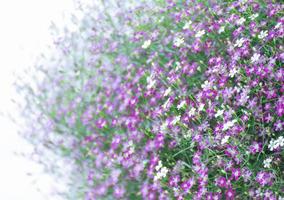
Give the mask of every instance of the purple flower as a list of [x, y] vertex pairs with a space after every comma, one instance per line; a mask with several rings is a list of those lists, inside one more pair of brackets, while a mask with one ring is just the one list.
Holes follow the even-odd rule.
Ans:
[[217, 186], [221, 187], [222, 188], [226, 188], [227, 184], [227, 182], [226, 178], [221, 176], [222, 177], [218, 177], [215, 181]]
[[270, 172], [261, 171], [257, 173], [256, 180], [261, 186], [270, 185], [274, 184], [273, 183], [274, 177], [274, 175]]
[[242, 175], [241, 170], [240, 168], [235, 169], [237, 168], [233, 168], [232, 173], [232, 177], [236, 180], [238, 180], [241, 175]]
[[249, 149], [250, 153], [254, 154], [258, 153], [262, 151], [262, 144], [254, 141], [252, 144], [252, 145], [249, 146]]
[[192, 187], [194, 183], [194, 180], [195, 179], [191, 178], [185, 181], [181, 184], [181, 188], [185, 191], [183, 192], [188, 192]]
[[175, 176], [171, 176], [169, 180], [169, 185], [172, 187], [177, 187], [180, 181], [180, 176], [178, 175], [173, 175]]
[[235, 198], [235, 192], [232, 188], [228, 188], [230, 189], [227, 189], [225, 193], [226, 199], [227, 200], [234, 200]]

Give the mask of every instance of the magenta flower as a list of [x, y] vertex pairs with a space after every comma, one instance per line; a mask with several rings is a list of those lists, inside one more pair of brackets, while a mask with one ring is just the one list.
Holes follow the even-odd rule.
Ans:
[[183, 192], [188, 192], [192, 187], [194, 183], [194, 180], [195, 179], [191, 178], [187, 180], [183, 182], [182, 181], [181, 188], [185, 191]]
[[223, 188], [226, 188], [227, 184], [227, 181], [225, 177], [218, 177], [215, 181], [216, 185]]
[[238, 180], [241, 175], [242, 175], [241, 170], [240, 168], [233, 168], [232, 171], [232, 177], [236, 180]]

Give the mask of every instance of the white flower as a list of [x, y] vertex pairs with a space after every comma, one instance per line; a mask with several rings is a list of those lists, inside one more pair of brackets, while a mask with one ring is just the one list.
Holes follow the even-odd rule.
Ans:
[[284, 197], [281, 196], [280, 195], [278, 200], [284, 200]]
[[147, 49], [151, 44], [151, 40], [147, 40], [143, 43], [142, 47], [143, 49]]
[[172, 122], [173, 125], [177, 124], [178, 121], [179, 123], [181, 116], [176, 116]]
[[276, 143], [276, 140], [272, 139], [269, 144], [268, 147], [270, 150], [271, 151], [272, 151], [278, 147]]
[[167, 129], [168, 124], [169, 123], [165, 122], [161, 125], [161, 130], [163, 131]]
[[170, 103], [170, 99], [168, 99], [163, 105], [162, 107], [165, 109], [167, 109], [169, 107]]
[[234, 47], [242, 47], [243, 43], [245, 42], [244, 38], [239, 38], [241, 39], [237, 39], [235, 45], [234, 43]]
[[184, 24], [183, 29], [184, 30], [189, 29], [191, 24], [192, 24], [192, 21], [190, 20]]
[[230, 137], [230, 136], [227, 135], [224, 137], [223, 138], [221, 141], [221, 143], [222, 145], [227, 143]]
[[206, 104], [201, 103], [198, 108], [198, 111], [202, 111], [204, 109], [205, 105]]
[[221, 26], [219, 30], [218, 31], [219, 34], [223, 32], [224, 32], [225, 28], [225, 26]]
[[168, 173], [168, 169], [166, 167], [162, 167], [161, 171], [160, 172], [162, 176], [162, 177], [166, 177], [167, 173]]
[[207, 79], [201, 86], [202, 89], [209, 89], [211, 85], [211, 84]]
[[174, 44], [176, 47], [180, 47], [184, 42], [184, 38], [182, 37], [176, 37], [174, 40]]
[[205, 30], [201, 30], [197, 32], [195, 36], [196, 38], [200, 38], [201, 37], [205, 34]]
[[196, 109], [193, 107], [192, 107], [189, 112], [189, 114], [188, 112], [189, 117], [194, 116], [196, 112]]
[[276, 144], [281, 147], [284, 146], [284, 137], [282, 136], [281, 136], [276, 140]]
[[234, 121], [229, 121], [225, 123], [222, 130], [225, 131], [229, 129], [233, 126], [234, 126], [234, 124], [238, 121], [236, 120], [232, 120]]
[[168, 173], [168, 169], [165, 167], [163, 167], [162, 163], [160, 160], [158, 164], [155, 168], [157, 172], [155, 176], [154, 177], [154, 181], [156, 181], [162, 178], [166, 177], [167, 173]]
[[252, 14], [249, 18], [251, 20], [252, 20], [256, 19], [259, 15], [257, 12], [256, 14]]
[[155, 167], [156, 171], [159, 171], [162, 167], [162, 163], [163, 162], [159, 161], [157, 166]]
[[177, 70], [181, 69], [181, 67], [180, 62], [176, 62], [176, 66], [175, 71], [179, 71]]
[[216, 114], [215, 113], [215, 118], [219, 117], [219, 116], [223, 115], [224, 111], [225, 110], [218, 110]]
[[267, 29], [266, 31], [261, 31], [259, 35], [258, 36], [259, 39], [265, 39], [263, 38], [267, 37], [268, 33]]
[[235, 66], [234, 68], [230, 70], [229, 75], [232, 79], [235, 75], [235, 74], [239, 73], [239, 71]]
[[164, 97], [169, 95], [171, 92], [171, 88], [169, 88], [171, 87], [167, 88], [166, 92], [165, 90], [163, 97], [164, 95]]
[[252, 57], [251, 58], [251, 63], [256, 63], [259, 59], [261, 55], [257, 53], [254, 53]]
[[192, 134], [191, 130], [190, 130], [185, 134], [184, 135], [185, 140], [186, 139], [190, 139]]
[[147, 89], [150, 89], [154, 87], [156, 83], [156, 79], [155, 81], [153, 73], [151, 76], [147, 77]]
[[158, 20], [158, 24], [159, 23], [163, 22], [165, 17], [163, 16]]
[[185, 106], [186, 105], [186, 101], [184, 100], [181, 102], [180, 103], [177, 107], [178, 109], [179, 110]]
[[242, 17], [236, 21], [237, 25], [241, 25], [246, 21], [245, 18]]
[[282, 26], [281, 22], [279, 22], [275, 25], [275, 29], [278, 29]]
[[272, 158], [270, 157], [266, 159], [265, 159], [263, 163], [265, 168], [270, 168], [271, 166]]

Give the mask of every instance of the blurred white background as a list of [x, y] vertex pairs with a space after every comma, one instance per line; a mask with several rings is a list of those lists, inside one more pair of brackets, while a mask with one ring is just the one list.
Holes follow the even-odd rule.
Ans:
[[[64, 23], [63, 16], [69, 13], [75, 8], [72, 0], [0, 0], [0, 112], [5, 113], [9, 112], [17, 116], [17, 112], [10, 101], [15, 95], [13, 91], [12, 84], [15, 77], [12, 73], [22, 71], [27, 68], [31, 67], [37, 56], [45, 50], [47, 45], [52, 43], [52, 41], [49, 30], [52, 21], [59, 25]], [[6, 118], [0, 115], [0, 199], [7, 200], [29, 200], [56, 199], [50, 195], [54, 190], [64, 186], [58, 184], [54, 178], [43, 172], [43, 167], [21, 156], [16, 155], [22, 152], [30, 152], [32, 147], [17, 134], [17, 127]]]

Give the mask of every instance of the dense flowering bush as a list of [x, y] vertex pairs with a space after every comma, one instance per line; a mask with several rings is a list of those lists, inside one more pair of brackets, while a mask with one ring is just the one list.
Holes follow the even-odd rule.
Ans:
[[[27, 95], [29, 108], [25, 112], [35, 111], [37, 123], [30, 126], [33, 131], [28, 136], [47, 146], [53, 151], [59, 152], [75, 161], [77, 172], [74, 184], [80, 184], [69, 199], [161, 199], [204, 199], [208, 200], [227, 199], [284, 199], [284, 117], [284, 71], [283, 66], [284, 58], [283, 45], [284, 25], [283, 4], [276, 1], [246, 0], [234, 1], [188, 1], [156, 0], [136, 3], [105, 1], [102, 9], [89, 9], [85, 17], [81, 21], [80, 30], [65, 37], [58, 45], [63, 51], [55, 60], [55, 64], [45, 68], [45, 78], [41, 81], [36, 93]], [[38, 130], [44, 130], [43, 134], [38, 134]]]

